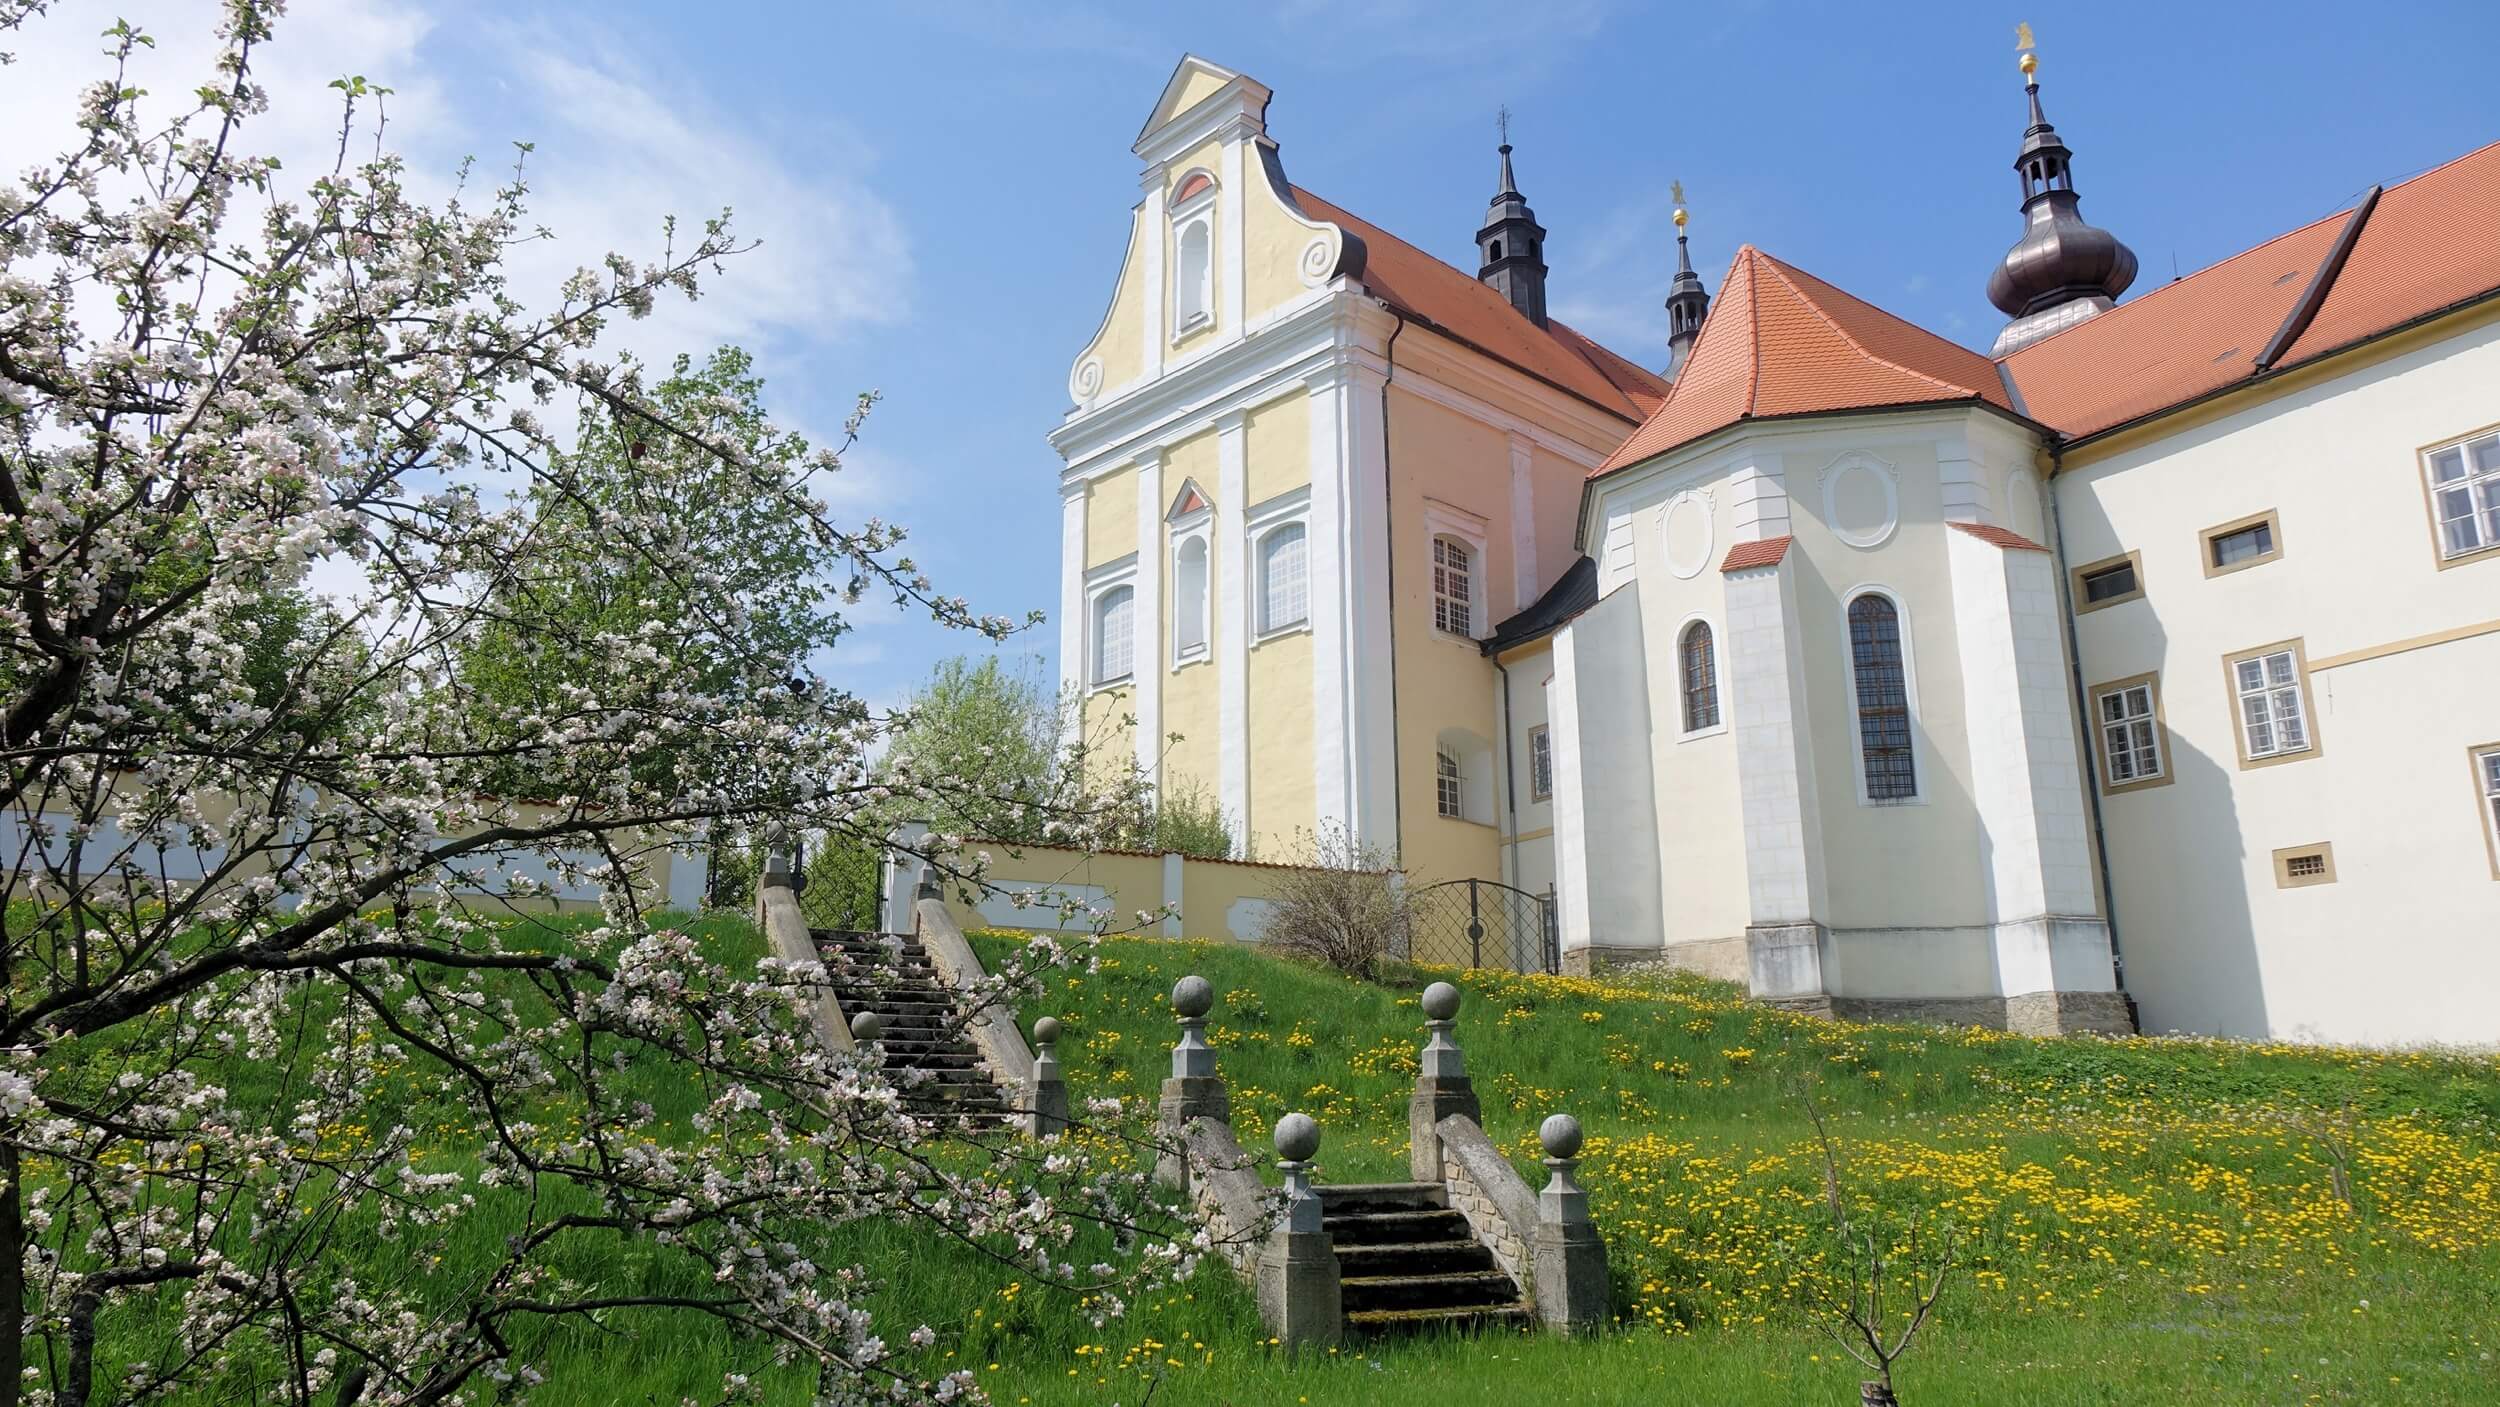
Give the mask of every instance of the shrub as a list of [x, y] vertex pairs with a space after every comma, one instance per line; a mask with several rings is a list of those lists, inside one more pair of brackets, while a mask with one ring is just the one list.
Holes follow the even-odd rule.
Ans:
[[1364, 981], [1378, 981], [1383, 960], [1409, 950], [1410, 914], [1405, 893], [1380, 854], [1342, 829], [1330, 828], [1312, 837], [1305, 867], [1281, 871], [1261, 939], [1275, 951], [1321, 964]]

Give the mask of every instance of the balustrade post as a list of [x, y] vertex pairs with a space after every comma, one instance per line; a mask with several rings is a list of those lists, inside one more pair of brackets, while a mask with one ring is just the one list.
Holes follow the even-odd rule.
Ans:
[[1609, 1286], [1605, 1245], [1589, 1214], [1586, 1194], [1574, 1177], [1584, 1134], [1576, 1118], [1557, 1113], [1544, 1121], [1538, 1132], [1551, 1178], [1538, 1197], [1538, 1220], [1534, 1253], [1534, 1295], [1539, 1316], [1553, 1333], [1568, 1335], [1590, 1331], [1605, 1323], [1608, 1313]]
[[1032, 1030], [1035, 1052], [1033, 1071], [1027, 1093], [1027, 1132], [1029, 1137], [1039, 1140], [1054, 1137], [1069, 1126], [1069, 1094], [1055, 1052], [1055, 1043], [1061, 1033], [1061, 1023], [1053, 1017], [1042, 1017], [1035, 1021]]
[[1324, 1227], [1322, 1202], [1310, 1183], [1311, 1160], [1320, 1146], [1320, 1129], [1314, 1120], [1298, 1111], [1280, 1118], [1272, 1135], [1284, 1184], [1284, 1213], [1260, 1257], [1256, 1290], [1263, 1323], [1271, 1335], [1290, 1349], [1338, 1343], [1343, 1333], [1341, 1273], [1330, 1236]]
[[1451, 1038], [1462, 996], [1458, 988], [1444, 981], [1428, 985], [1420, 1001], [1430, 1035], [1420, 1054], [1420, 1072], [1410, 1102], [1410, 1172], [1415, 1181], [1441, 1182], [1443, 1174], [1438, 1125], [1442, 1118], [1458, 1113], [1481, 1123], [1480, 1103], [1465, 1069], [1463, 1053]]
[[1171, 1074], [1160, 1087], [1156, 1181], [1173, 1188], [1187, 1187], [1188, 1160], [1181, 1145], [1182, 1133], [1192, 1118], [1208, 1117], [1230, 1125], [1229, 1099], [1222, 1079], [1216, 1072], [1215, 1052], [1204, 1040], [1205, 1019], [1215, 1000], [1214, 989], [1205, 978], [1192, 974], [1175, 983], [1171, 999], [1182, 1035], [1171, 1053]]

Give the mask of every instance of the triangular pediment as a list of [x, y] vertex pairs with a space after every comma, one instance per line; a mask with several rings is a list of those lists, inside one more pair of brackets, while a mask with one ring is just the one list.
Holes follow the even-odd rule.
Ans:
[[1272, 92], [1255, 80], [1193, 54], [1185, 54], [1165, 85], [1139, 135], [1136, 146], [1144, 148], [1155, 135], [1212, 100], [1231, 92], [1235, 98], [1223, 107], [1245, 109], [1253, 115], [1262, 112]]
[[1177, 522], [1209, 511], [1212, 505], [1211, 501], [1193, 479], [1185, 479], [1181, 487], [1174, 497], [1166, 517], [1166, 522]]

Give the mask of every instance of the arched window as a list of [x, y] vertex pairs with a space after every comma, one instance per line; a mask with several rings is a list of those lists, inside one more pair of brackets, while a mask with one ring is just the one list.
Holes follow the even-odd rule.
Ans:
[[1307, 556], [1306, 533], [1302, 523], [1290, 523], [1270, 531], [1261, 541], [1259, 551], [1259, 630], [1265, 634], [1303, 623], [1308, 620]]
[[1133, 671], [1134, 649], [1132, 628], [1134, 607], [1133, 588], [1122, 586], [1103, 593], [1094, 605], [1093, 679], [1096, 684], [1107, 684], [1129, 677]]
[[1720, 718], [1713, 635], [1707, 622], [1695, 621], [1686, 628], [1679, 645], [1684, 731], [1693, 732], [1718, 726]]
[[1174, 289], [1174, 329], [1176, 335], [1210, 318], [1212, 304], [1211, 219], [1200, 217], [1181, 225], [1177, 238], [1177, 259]]
[[1847, 613], [1851, 647], [1851, 663], [1867, 800], [1875, 801], [1911, 799], [1917, 795], [1907, 680], [1898, 609], [1890, 598], [1869, 591], [1850, 602]]
[[1471, 555], [1467, 545], [1446, 536], [1433, 539], [1433, 584], [1435, 624], [1437, 629], [1452, 634], [1470, 637], [1473, 632]]
[[1204, 536], [1192, 536], [1182, 540], [1175, 553], [1173, 572], [1174, 586], [1174, 653], [1176, 660], [1191, 657], [1203, 652], [1207, 647], [1208, 543]]

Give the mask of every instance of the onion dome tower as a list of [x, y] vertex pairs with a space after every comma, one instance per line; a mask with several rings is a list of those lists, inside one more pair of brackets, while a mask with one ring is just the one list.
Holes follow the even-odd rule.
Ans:
[[1671, 184], [1674, 203], [1673, 220], [1677, 230], [1678, 267], [1665, 303], [1670, 329], [1670, 360], [1665, 374], [1671, 380], [1679, 374], [1698, 338], [1709, 310], [1710, 296], [1689, 261], [1688, 214], [1680, 181]]
[[2023, 187], [2026, 229], [1989, 278], [1988, 295], [1992, 303], [2012, 319], [1999, 333], [1992, 351], [1998, 357], [2109, 310], [2137, 275], [2137, 256], [2113, 235], [2086, 222], [2078, 212], [2079, 197], [2072, 182], [2071, 153], [2043, 114], [2028, 24], [2020, 32], [2020, 67], [2025, 76], [2031, 117], [2015, 165]]
[[1506, 109], [1500, 116], [1505, 140], [1499, 145], [1500, 185], [1477, 235], [1481, 258], [1479, 280], [1503, 295], [1515, 309], [1540, 328], [1547, 325], [1546, 292], [1547, 267], [1542, 258], [1542, 242], [1546, 232], [1538, 223], [1514, 179], [1511, 156], [1513, 148], [1507, 141], [1508, 113]]

